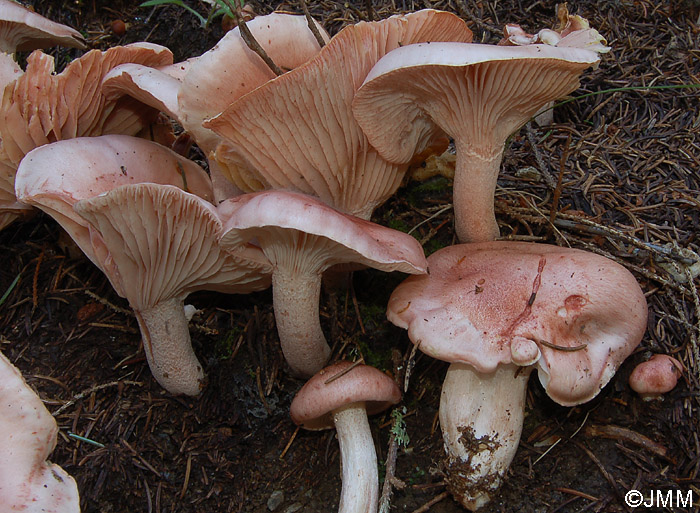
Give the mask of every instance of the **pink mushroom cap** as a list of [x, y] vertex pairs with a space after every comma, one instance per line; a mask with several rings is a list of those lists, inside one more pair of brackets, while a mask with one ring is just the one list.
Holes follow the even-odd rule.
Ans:
[[[184, 61], [155, 69], [139, 64], [124, 64], [113, 69], [104, 79], [103, 92], [112, 99], [127, 94], [150, 106], [160, 109], [178, 122], [195, 140], [200, 149], [208, 156], [222, 140], [218, 135], [202, 125], [203, 121], [220, 113], [240, 97], [274, 78], [275, 74], [255, 52], [251, 50], [240, 35], [240, 28], [236, 27], [225, 35], [212, 49], [201, 55]], [[247, 27], [271, 59], [282, 69], [293, 69], [311, 59], [320, 49], [319, 43], [313, 35], [304, 16], [281, 13], [273, 13], [265, 16], [259, 16], [248, 22]], [[241, 193], [225, 179], [215, 161], [210, 159], [210, 171], [218, 201]], [[317, 27], [325, 41], [329, 39], [324, 29], [317, 23]]]
[[12, 53], [49, 47], [59, 45], [68, 47], [85, 48], [85, 39], [79, 32], [67, 26], [50, 20], [41, 15], [30, 10], [16, 2], [8, 0], [0, 0], [0, 51]]
[[410, 14], [393, 16], [377, 22], [362, 22], [345, 27], [316, 55], [306, 63], [270, 81], [237, 100], [215, 117], [205, 122], [205, 126], [220, 135], [222, 140], [214, 155], [223, 172], [243, 191], [251, 192], [263, 189], [286, 189], [317, 196], [336, 209], [365, 219], [400, 186], [408, 164], [393, 164], [382, 159], [371, 145], [353, 117], [351, 106], [353, 98], [367, 75], [380, 58], [399, 46], [424, 41], [454, 41], [471, 42], [472, 34], [462, 19], [448, 12], [425, 9]]
[[2, 512], [53, 513], [76, 513], [80, 511], [77, 484], [60, 466], [45, 461], [56, 446], [58, 429], [56, 422], [37, 395], [27, 384], [19, 370], [0, 352], [0, 503]]
[[592, 399], [612, 377], [621, 363], [639, 343], [646, 329], [647, 307], [643, 293], [632, 274], [620, 265], [604, 257], [579, 250], [541, 244], [501, 241], [452, 246], [438, 251], [428, 258], [429, 275], [409, 277], [392, 294], [388, 307], [388, 319], [398, 326], [408, 329], [409, 337], [423, 352], [441, 360], [469, 364], [478, 372], [491, 374], [500, 364], [537, 365], [539, 379], [552, 399], [563, 405], [576, 405]]
[[348, 361], [341, 361], [326, 367], [313, 376], [299, 391], [292, 402], [290, 409], [291, 418], [297, 424], [309, 430], [321, 430], [335, 427], [332, 417], [332, 411], [354, 403], [364, 403], [368, 416], [378, 413], [401, 401], [401, 392], [394, 380], [374, 367], [363, 365], [356, 365]]
[[294, 373], [308, 377], [322, 369], [331, 354], [321, 328], [319, 316], [319, 303], [322, 273], [333, 265], [344, 263], [358, 263], [384, 271], [399, 271], [414, 274], [426, 272], [426, 262], [423, 250], [419, 243], [410, 235], [337, 211], [313, 196], [287, 191], [274, 190], [242, 195], [222, 202], [218, 207], [218, 213], [224, 224], [220, 242], [221, 247], [235, 255], [245, 243], [254, 243], [260, 247], [272, 266], [273, 303], [277, 327], [283, 352]]
[[661, 354], [655, 354], [647, 361], [636, 366], [629, 378], [629, 386], [645, 400], [650, 400], [670, 391], [676, 386], [678, 379], [681, 375], [683, 370], [682, 364], [677, 360], [669, 355]]

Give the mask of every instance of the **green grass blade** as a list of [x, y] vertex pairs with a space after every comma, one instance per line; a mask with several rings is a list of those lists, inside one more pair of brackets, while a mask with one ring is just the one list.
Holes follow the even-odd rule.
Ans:
[[606, 89], [589, 93], [566, 99], [553, 105], [551, 109], [582, 99], [598, 95], [618, 92], [639, 91], [683, 89], [693, 89], [700, 88], [700, 84], [679, 84], [675, 85], [645, 86], [630, 86]]
[[19, 281], [21, 274], [22, 273], [19, 273], [4, 293], [0, 299], [0, 307], [5, 302], [7, 298], [15, 287]]
[[153, 6], [164, 5], [169, 4], [176, 5], [186, 10], [196, 16], [199, 20], [202, 27], [206, 26], [207, 20], [195, 10], [190, 7], [180, 0], [148, 0], [140, 4], [140, 7], [148, 7]]
[[99, 442], [97, 442], [93, 440], [76, 434], [71, 432], [68, 432], [68, 437], [93, 445], [100, 448], [104, 448], [106, 446], [105, 445]]

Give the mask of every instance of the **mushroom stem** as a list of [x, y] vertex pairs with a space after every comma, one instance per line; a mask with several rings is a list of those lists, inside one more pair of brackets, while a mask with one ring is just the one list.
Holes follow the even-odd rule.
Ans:
[[140, 327], [145, 353], [151, 370], [158, 383], [171, 393], [195, 396], [201, 392], [204, 376], [203, 369], [192, 348], [187, 319], [184, 312], [184, 303], [182, 299], [174, 298], [159, 303], [150, 308], [134, 312]]
[[494, 197], [498, 175], [502, 158], [502, 151], [489, 155], [476, 154], [464, 141], [455, 140], [457, 157], [453, 189], [453, 200], [455, 224], [455, 228], [458, 238], [462, 242], [485, 242], [495, 240], [500, 234], [494, 211]]
[[342, 489], [338, 513], [373, 513], [377, 511], [379, 485], [376, 454], [364, 403], [354, 403], [334, 411], [333, 416], [341, 453], [342, 475]]
[[493, 373], [481, 374], [467, 364], [453, 363], [449, 368], [443, 385], [439, 415], [447, 457], [446, 468], [448, 488], [455, 499], [467, 508], [474, 511], [488, 503], [492, 495], [498, 488], [517, 450], [523, 425], [525, 400], [528, 378], [533, 367], [519, 367], [512, 364], [499, 366]]
[[320, 325], [319, 311], [321, 282], [321, 274], [313, 273], [297, 273], [293, 270], [277, 267], [272, 276], [273, 302], [276, 323], [282, 350], [286, 360], [294, 373], [309, 378], [324, 367], [330, 356], [331, 352]]

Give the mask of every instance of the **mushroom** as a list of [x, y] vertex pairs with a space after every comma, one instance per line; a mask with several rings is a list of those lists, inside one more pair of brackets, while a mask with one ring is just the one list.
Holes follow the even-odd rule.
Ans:
[[[576, 47], [594, 51], [598, 53], [607, 53], [611, 48], [606, 46], [607, 42], [596, 30], [591, 28], [587, 20], [577, 15], [570, 16], [566, 3], [557, 4], [557, 15], [560, 25], [555, 29], [543, 29], [534, 35], [526, 32], [517, 24], [507, 24], [504, 28], [504, 37], [497, 44], [507, 46], [516, 45], [516, 46], [541, 43], [555, 46], [568, 47]], [[554, 101], [550, 101], [542, 107], [534, 117], [535, 122], [541, 126], [552, 124], [553, 120], [553, 107]]]
[[9, 54], [13, 54], [17, 51], [26, 51], [49, 47], [57, 45], [82, 49], [86, 47], [84, 38], [79, 32], [69, 27], [52, 21], [38, 14], [11, 0], [0, 0], [0, 51]]
[[[125, 64], [116, 68], [104, 77], [103, 91], [110, 98], [117, 98], [127, 94], [146, 104], [161, 110], [177, 121], [189, 132], [206, 155], [213, 151], [220, 141], [220, 136], [201, 125], [203, 121], [218, 114], [239, 97], [272, 79], [275, 75], [259, 56], [247, 46], [240, 34], [241, 30], [237, 27], [230, 31], [209, 51], [198, 57], [156, 69], [138, 64]], [[284, 69], [292, 69], [306, 62], [321, 49], [309, 27], [307, 19], [303, 16], [277, 13], [264, 16], [259, 16], [245, 24], [274, 62]], [[218, 202], [241, 192], [228, 188], [212, 158], [210, 164], [215, 190]], [[325, 30], [316, 24], [324, 40], [329, 40]]]
[[314, 197], [287, 191], [266, 191], [247, 194], [225, 201], [218, 206], [219, 214], [224, 223], [220, 245], [235, 254], [242, 244], [253, 241], [260, 247], [272, 266], [273, 303], [277, 328], [283, 353], [293, 372], [308, 377], [319, 371], [328, 360], [330, 350], [321, 328], [319, 316], [319, 302], [322, 272], [334, 264], [354, 262], [385, 271], [398, 271], [414, 274], [426, 272], [425, 259], [422, 247], [414, 238], [406, 234], [336, 211]]
[[355, 93], [372, 67], [383, 55], [399, 46], [421, 41], [437, 41], [446, 40], [470, 42], [472, 35], [465, 23], [453, 14], [432, 10], [424, 10], [411, 14], [395, 16], [376, 22], [361, 22], [344, 28], [310, 61], [248, 93], [205, 124], [223, 139], [214, 156], [222, 171], [242, 191], [251, 192], [263, 189], [286, 189], [316, 196], [335, 209], [368, 220], [375, 208], [391, 196], [399, 187], [408, 165], [386, 162], [369, 143], [352, 116], [351, 103]]
[[82, 136], [96, 136], [105, 133], [123, 133], [134, 135], [158, 115], [157, 110], [140, 108], [132, 98], [115, 101], [108, 100], [100, 93], [99, 85], [103, 75], [114, 66], [129, 61], [139, 62], [145, 65], [161, 65], [172, 62], [172, 54], [164, 47], [147, 43], [139, 43], [122, 47], [115, 47], [103, 52], [94, 50], [73, 61], [59, 74], [54, 74], [54, 58], [37, 50], [28, 57], [26, 71], [22, 72], [10, 58], [3, 60], [0, 56], [0, 80], [5, 86], [0, 105], [0, 229], [32, 209], [17, 202], [14, 193], [14, 183], [17, 166], [26, 153], [39, 146], [55, 141]]
[[76, 513], [80, 511], [77, 485], [72, 477], [59, 466], [45, 461], [56, 446], [58, 429], [56, 422], [37, 395], [27, 384], [19, 371], [4, 354], [0, 353], [0, 503], [5, 511], [21, 511], [31, 513]]
[[325, 368], [313, 376], [298, 392], [292, 402], [290, 409], [291, 417], [295, 424], [309, 430], [336, 429], [341, 454], [342, 484], [338, 513], [373, 513], [377, 511], [378, 495], [378, 477], [376, 453], [367, 417], [384, 410], [401, 399], [401, 392], [392, 378], [370, 366], [342, 361]]
[[553, 46], [568, 47], [575, 47], [589, 50], [599, 53], [606, 53], [611, 50], [603, 36], [596, 30], [590, 27], [588, 20], [578, 15], [570, 16], [566, 3], [557, 4], [558, 27], [554, 29], [542, 29], [536, 34], [528, 34], [517, 24], [507, 24], [504, 28], [504, 36], [498, 44], [503, 45], [525, 45], [542, 43]]
[[[32, 212], [32, 208], [17, 202], [14, 191], [14, 179], [16, 168], [1, 161], [0, 162], [0, 231], [17, 219]], [[7, 54], [0, 52], [0, 90], [4, 89], [6, 85], [14, 81], [23, 73], [21, 69], [15, 61], [13, 57]]]
[[631, 273], [618, 264], [601, 256], [574, 249], [524, 242], [487, 242], [453, 246], [437, 251], [428, 258], [429, 275], [410, 277], [397, 287], [389, 301], [387, 316], [392, 323], [407, 330], [410, 338], [423, 353], [451, 363], [443, 385], [439, 416], [447, 455], [446, 468], [448, 487], [457, 500], [472, 511], [488, 502], [498, 488], [517, 449], [523, 421], [527, 377], [534, 367], [548, 395], [559, 404], [571, 406], [583, 403], [595, 397], [641, 340], [646, 327], [647, 309], [645, 297]]
[[82, 199], [97, 196], [121, 185], [145, 182], [179, 186], [198, 196], [208, 200], [212, 199], [212, 187], [206, 172], [194, 163], [155, 143], [141, 139], [120, 135], [108, 135], [98, 137], [71, 139], [37, 148], [22, 161], [16, 177], [15, 192], [20, 202], [40, 208], [57, 220], [89, 259], [102, 270], [106, 263], [93, 247], [88, 228], [88, 223], [74, 212], [73, 205]]
[[6, 85], [17, 79], [23, 72], [13, 57], [7, 54], [0, 52], [0, 90], [4, 89]]
[[662, 397], [662, 394], [669, 392], [676, 386], [678, 379], [682, 374], [683, 370], [682, 364], [676, 359], [668, 355], [662, 354], [655, 354], [647, 361], [641, 363], [635, 367], [629, 378], [629, 384], [632, 389], [639, 394], [643, 400], [648, 401]]
[[389, 53], [374, 66], [352, 101], [354, 115], [369, 141], [383, 158], [393, 163], [409, 162], [412, 156], [423, 149], [440, 129], [455, 140], [457, 158], [454, 182], [454, 211], [457, 236], [463, 242], [480, 242], [498, 238], [499, 230], [494, 213], [494, 194], [505, 143], [508, 137], [550, 101], [574, 91], [579, 85], [578, 78], [585, 69], [600, 62], [596, 52], [575, 48], [562, 48], [545, 45], [507, 46], [433, 42], [404, 46]]
[[172, 62], [172, 54], [167, 48], [149, 43], [135, 43], [130, 45], [114, 47], [102, 52], [94, 49], [68, 64], [60, 74], [54, 74], [54, 58], [40, 51], [34, 52], [28, 57], [26, 71], [6, 88], [0, 106], [0, 136], [2, 143], [0, 150], [0, 160], [16, 167], [27, 152], [41, 145], [70, 138], [116, 133], [134, 135], [158, 115], [155, 109], [146, 109], [132, 101], [110, 101], [99, 91], [102, 78], [112, 68], [126, 62], [136, 62], [149, 66], [161, 66]]
[[31, 214], [34, 210], [33, 208], [17, 201], [14, 190], [15, 168], [4, 163], [0, 162], [0, 231], [19, 218], [25, 217]]
[[[37, 206], [52, 215], [66, 230], [86, 254], [107, 276], [118, 294], [127, 299], [134, 311], [140, 327], [146, 356], [156, 380], [172, 394], [198, 395], [204, 379], [203, 369], [192, 350], [183, 301], [189, 293], [200, 290], [212, 290], [230, 293], [244, 293], [269, 287], [268, 266], [259, 250], [251, 248], [235, 257], [221, 251], [217, 243], [221, 224], [214, 208], [207, 200], [212, 194], [211, 185], [205, 172], [195, 164], [154, 143], [124, 135], [67, 140], [41, 147], [29, 153], [20, 165], [17, 177], [17, 193], [20, 200]], [[244, 256], [254, 253], [253, 262]]]
[[[200, 290], [211, 290], [227, 293], [245, 293], [266, 289], [270, 284], [268, 267], [260, 254], [254, 261], [222, 252], [217, 243], [222, 226], [214, 208], [206, 201], [175, 186], [143, 183], [120, 186], [99, 196], [81, 200], [74, 205], [75, 212], [88, 221], [93, 244], [103, 245], [108, 252], [109, 267], [106, 271], [114, 284], [118, 279], [117, 292], [129, 301], [138, 321], [149, 366], [157, 381], [172, 394], [198, 395], [204, 378], [203, 370], [192, 349], [184, 306], [185, 296]], [[247, 247], [249, 253], [256, 250]]]

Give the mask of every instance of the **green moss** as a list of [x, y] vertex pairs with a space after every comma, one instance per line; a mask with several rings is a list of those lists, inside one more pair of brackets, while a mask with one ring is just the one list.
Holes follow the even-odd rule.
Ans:
[[385, 370], [391, 366], [391, 349], [389, 348], [379, 347], [364, 340], [355, 339], [355, 343], [364, 360], [365, 364], [377, 368], [381, 370]]
[[440, 176], [436, 176], [407, 189], [406, 194], [406, 198], [410, 206], [419, 207], [425, 197], [434, 197], [443, 194], [447, 194], [451, 189], [452, 181], [446, 177]]
[[406, 233], [412, 228], [401, 219], [395, 217], [391, 217], [387, 222], [387, 226], [392, 229]]
[[232, 354], [233, 348], [241, 335], [243, 331], [241, 328], [235, 327], [229, 331], [215, 343], [215, 349], [216, 359], [223, 360], [230, 358]]
[[410, 440], [409, 436], [406, 430], [406, 423], [403, 416], [406, 412], [406, 407], [392, 409], [391, 415], [393, 422], [390, 432], [394, 435], [397, 445], [404, 448], [408, 447]]
[[416, 192], [421, 193], [440, 193], [449, 191], [452, 181], [446, 177], [440, 176], [435, 176], [423, 182], [412, 190]]
[[384, 323], [386, 315], [386, 309], [385, 305], [370, 303], [358, 304], [359, 308], [360, 314], [366, 327], [371, 323], [373, 324], [372, 329]]
[[426, 256], [428, 256], [440, 249], [441, 249], [449, 245], [438, 239], [433, 238], [424, 245], [424, 249]]
[[406, 482], [411, 485], [422, 482], [424, 481], [424, 477], [427, 472], [420, 467], [416, 466], [412, 471]]

